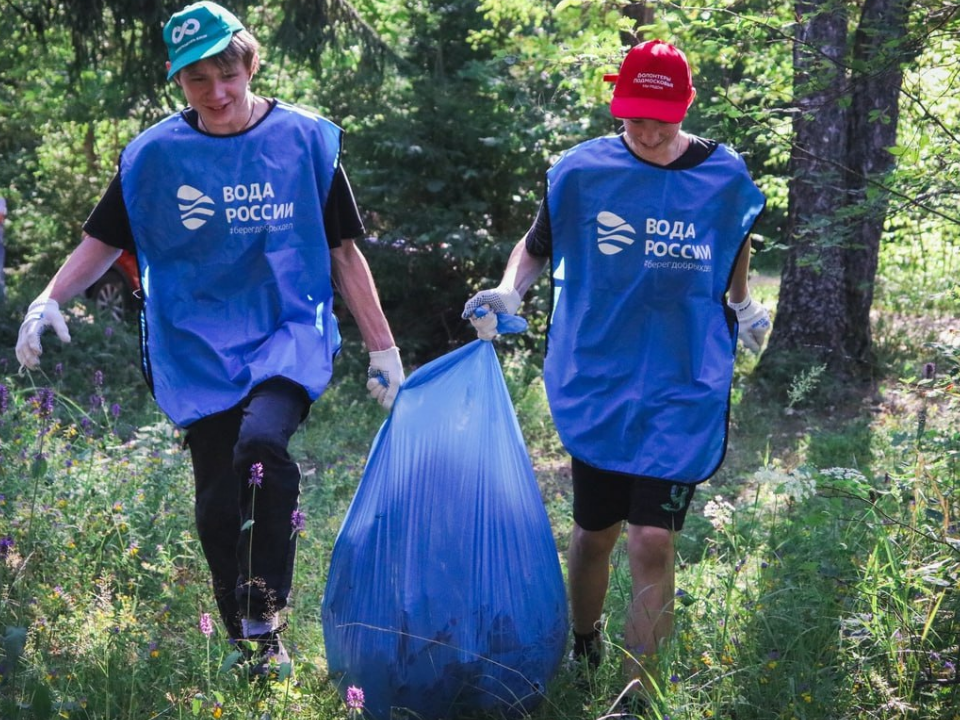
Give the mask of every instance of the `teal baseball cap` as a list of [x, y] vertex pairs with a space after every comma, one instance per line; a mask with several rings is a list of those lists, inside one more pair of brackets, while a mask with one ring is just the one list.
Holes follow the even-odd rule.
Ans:
[[163, 31], [164, 40], [168, 50], [168, 58], [171, 64], [167, 77], [168, 80], [184, 67], [200, 60], [221, 53], [230, 42], [234, 33], [244, 29], [243, 24], [230, 12], [214, 2], [202, 1], [190, 5], [173, 15], [166, 24]]

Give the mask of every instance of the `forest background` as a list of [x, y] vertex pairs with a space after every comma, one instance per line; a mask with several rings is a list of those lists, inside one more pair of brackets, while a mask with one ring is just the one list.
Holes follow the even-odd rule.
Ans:
[[[410, 369], [472, 339], [459, 308], [474, 290], [497, 282], [507, 251], [528, 228], [543, 190], [543, 173], [561, 151], [579, 141], [615, 131], [602, 74], [615, 71], [627, 45], [657, 36], [683, 47], [693, 66], [698, 98], [684, 128], [740, 150], [769, 201], [755, 237], [753, 292], [774, 311], [774, 329], [763, 355], [738, 357], [728, 463], [698, 497], [698, 516], [682, 537], [677, 643], [667, 652], [659, 717], [952, 717], [957, 716], [960, 615], [958, 328], [958, 143], [960, 5], [930, 0], [673, 2], [277, 0], [230, 5], [265, 46], [255, 91], [312, 107], [345, 128], [344, 160], [367, 226], [363, 246]], [[345, 316], [347, 341], [337, 382], [298, 437], [306, 471], [304, 505], [311, 519], [300, 552], [322, 560], [297, 569], [301, 595], [292, 632], [300, 647], [298, 683], [266, 696], [209, 666], [226, 651], [195, 631], [206, 581], [189, 520], [189, 475], [173, 429], [157, 414], [138, 375], [135, 325], [100, 316], [80, 301], [70, 309], [73, 345], [48, 340], [45, 373], [18, 376], [13, 348], [24, 309], [79, 239], [80, 226], [114, 172], [120, 151], [136, 133], [182, 105], [178, 90], [164, 81], [161, 25], [179, 3], [130, 0], [4, 0], [0, 40], [0, 191], [8, 200], [7, 300], [0, 309], [0, 625], [0, 717], [11, 717], [347, 716], [334, 684], [325, 677], [318, 617], [325, 562], [381, 418], [362, 399], [363, 351]], [[538, 383], [547, 298], [545, 278], [524, 303], [532, 331], [498, 344], [560, 550], [569, 532], [569, 482]], [[610, 671], [584, 697], [562, 672], [537, 717], [601, 717], [621, 688]], [[623, 605], [625, 558], [616, 557], [609, 606], [611, 644]]]

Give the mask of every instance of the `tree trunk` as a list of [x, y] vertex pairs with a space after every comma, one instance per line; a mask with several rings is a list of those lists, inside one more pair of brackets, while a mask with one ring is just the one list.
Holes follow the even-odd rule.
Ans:
[[621, 14], [625, 17], [633, 20], [633, 29], [631, 32], [621, 31], [620, 36], [622, 44], [627, 47], [632, 47], [640, 43], [644, 39], [639, 30], [642, 26], [648, 25], [652, 23], [654, 19], [654, 8], [647, 4], [646, 0], [632, 0], [621, 8]]
[[890, 194], [883, 189], [884, 177], [895, 166], [895, 157], [886, 149], [896, 145], [899, 116], [899, 94], [902, 81], [903, 42], [910, 0], [866, 0], [857, 32], [853, 52], [853, 66], [857, 74], [854, 79], [848, 137], [847, 184], [849, 201], [863, 211], [856, 215], [844, 261], [848, 327], [846, 351], [859, 365], [872, 366], [873, 358], [870, 324], [870, 315], [879, 250]]
[[761, 370], [823, 363], [840, 377], [866, 378], [872, 371], [870, 316], [878, 254], [889, 199], [879, 183], [896, 161], [886, 149], [896, 144], [903, 39], [910, 0], [864, 0], [852, 48], [848, 51], [847, 16], [844, 3], [831, 0], [812, 0], [795, 4], [798, 20], [794, 51], [796, 113], [786, 236], [789, 249], [782, 273], [778, 308], [768, 349], [761, 362]]
[[847, 82], [842, 69], [846, 53], [847, 17], [845, 12], [822, 10], [823, 3], [815, 1], [795, 3], [798, 20], [794, 45], [794, 90], [796, 109], [793, 123], [794, 143], [791, 155], [786, 235], [789, 248], [782, 272], [780, 292], [774, 326], [762, 365], [781, 360], [780, 355], [801, 353], [814, 362], [832, 364], [833, 350], [843, 346], [845, 308], [842, 302], [844, 283], [843, 244], [833, 220], [844, 206], [844, 177], [838, 163], [847, 153], [847, 110], [843, 101]]

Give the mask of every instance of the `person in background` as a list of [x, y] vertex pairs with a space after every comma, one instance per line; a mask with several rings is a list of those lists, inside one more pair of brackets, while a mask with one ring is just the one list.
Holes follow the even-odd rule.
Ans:
[[770, 325], [768, 312], [749, 295], [750, 232], [766, 203], [738, 154], [722, 144], [683, 132], [681, 124], [696, 95], [685, 54], [665, 41], [651, 40], [631, 48], [616, 75], [610, 113], [624, 123], [620, 134], [591, 140], [569, 149], [547, 173], [545, 196], [531, 228], [512, 250], [499, 286], [474, 294], [462, 311], [486, 341], [497, 336], [497, 313], [515, 314], [525, 293], [549, 263], [552, 282], [552, 301], [543, 376], [554, 422], [572, 463], [574, 529], [568, 551], [568, 582], [574, 638], [573, 655], [581, 669], [597, 668], [602, 658], [601, 618], [609, 579], [609, 559], [625, 523], [633, 594], [624, 629], [625, 675], [632, 692], [625, 696], [623, 713], [642, 715], [656, 681], [656, 655], [673, 629], [674, 537], [681, 529], [696, 486], [716, 473], [725, 453], [736, 340], [757, 352]]
[[7, 212], [7, 204], [4, 196], [0, 196], [0, 305], [5, 301], [5, 277], [4, 273], [5, 261], [5, 255], [6, 251], [4, 241], [4, 229]]
[[334, 284], [356, 321], [370, 355], [367, 388], [389, 410], [405, 374], [367, 262], [354, 241], [364, 230], [341, 160], [342, 130], [313, 112], [253, 93], [250, 84], [259, 67], [259, 45], [235, 15], [214, 2], [197, 2], [172, 15], [162, 31], [168, 52], [167, 75], [182, 91], [189, 106], [142, 132], [122, 152], [117, 173], [85, 224], [82, 241], [28, 309], [17, 342], [17, 357], [24, 368], [39, 367], [42, 331], [50, 326], [64, 343], [71, 339], [59, 306], [98, 280], [124, 249], [136, 253], [142, 281], [142, 371], [160, 407], [184, 433], [194, 472], [196, 522], [221, 617], [231, 638], [244, 641], [252, 676], [272, 675], [290, 659], [280, 639], [293, 574], [300, 485], [300, 470], [287, 451], [289, 440], [329, 382], [341, 340], [334, 312]]

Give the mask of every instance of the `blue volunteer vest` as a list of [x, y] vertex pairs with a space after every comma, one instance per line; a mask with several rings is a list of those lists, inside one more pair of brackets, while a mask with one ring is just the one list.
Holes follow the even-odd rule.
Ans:
[[708, 479], [721, 464], [726, 448], [729, 399], [736, 345], [736, 316], [726, 308], [724, 297], [745, 238], [766, 203], [763, 195], [751, 180], [741, 157], [723, 145], [693, 169], [669, 170], [638, 161], [619, 137], [604, 137], [571, 148], [547, 173], [547, 193], [553, 239], [553, 306], [543, 375], [553, 416], [563, 444], [572, 455], [596, 468], [693, 484]]
[[120, 165], [121, 185], [132, 228], [142, 279], [141, 348], [144, 374], [161, 409], [178, 425], [186, 426], [200, 418], [235, 406], [260, 382], [279, 375], [302, 385], [313, 401], [322, 393], [331, 378], [333, 359], [340, 346], [340, 334], [332, 309], [333, 297], [329, 251], [323, 224], [323, 210], [340, 158], [341, 130], [327, 120], [279, 102], [257, 126], [237, 136], [208, 136], [191, 127], [178, 113], [143, 132], [123, 152]]

